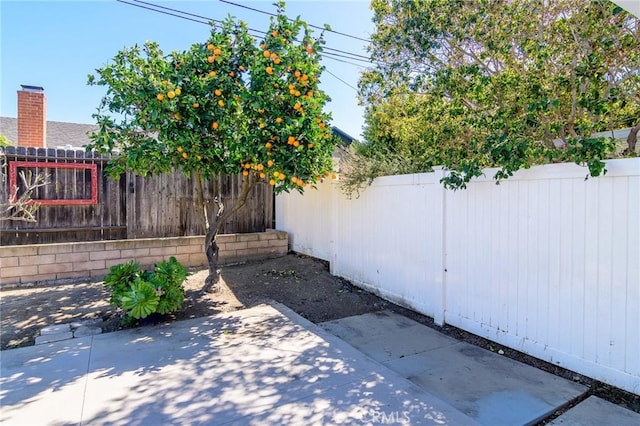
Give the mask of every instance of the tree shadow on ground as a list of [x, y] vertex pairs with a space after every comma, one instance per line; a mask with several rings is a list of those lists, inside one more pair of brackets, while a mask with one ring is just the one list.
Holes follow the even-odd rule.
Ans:
[[[49, 354], [28, 347], [12, 351], [3, 366], [1, 403], [4, 421], [28, 423], [34, 417], [37, 422], [53, 424], [223, 424], [228, 422], [240, 424], [320, 424], [370, 420], [374, 416], [394, 410], [410, 416], [430, 416], [444, 420], [443, 414], [434, 408], [421, 392], [407, 382], [389, 382], [387, 370], [380, 372], [377, 364], [361, 356], [349, 345], [332, 343], [288, 317], [286, 308], [264, 306], [253, 310], [130, 330], [119, 333], [77, 339], [77, 344], [59, 342], [49, 346]], [[65, 409], [50, 410], [57, 401], [64, 404]]]

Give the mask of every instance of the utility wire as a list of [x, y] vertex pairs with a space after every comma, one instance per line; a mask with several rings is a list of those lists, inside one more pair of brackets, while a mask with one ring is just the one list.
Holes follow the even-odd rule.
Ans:
[[368, 59], [361, 59], [346, 55], [338, 54], [339, 53], [326, 52], [331, 49], [327, 48], [323, 48], [323, 53], [322, 51], [321, 55], [333, 55], [331, 56], [337, 57], [344, 58], [369, 64], [372, 62]]
[[353, 86], [333, 73], [327, 69], [323, 70], [335, 78], [349, 87], [353, 89], [357, 92], [359, 90]]
[[[208, 25], [210, 21], [203, 21], [172, 13], [160, 10], [155, 9], [135, 3], [124, 0], [115, 0], [118, 2], [129, 5], [152, 11], [168, 15], [187, 20], [194, 22]], [[177, 11], [181, 13], [183, 12]], [[136, 1], [138, 0], [133, 0]], [[140, 2], [143, 3], [145, 2]]]
[[[203, 24], [209, 25], [210, 22], [222, 23], [222, 21], [172, 8], [140, 0], [134, 0], [130, 1], [124, 0], [116, 0], [116, 1], [148, 10], [168, 15]], [[324, 51], [338, 52], [334, 55], [354, 60], [369, 63], [371, 62], [367, 56], [328, 47], [324, 47]], [[267, 32], [251, 28], [248, 28], [249, 31], [262, 35], [266, 35]]]
[[322, 57], [326, 59], [331, 59], [331, 60], [351, 65], [357, 67], [361, 69], [366, 69], [367, 67], [363, 65], [351, 62], [336, 58], [332, 56], [328, 53], [321, 53]]
[[[367, 42], [371, 42], [371, 40], [363, 38], [349, 34], [334, 30], [323, 27], [318, 26], [311, 24], [306, 24], [310, 27], [330, 32], [347, 37]], [[220, 2], [239, 7], [256, 12], [271, 16], [278, 16], [272, 13], [251, 7], [226, 0], [219, 0]], [[290, 17], [289, 20], [294, 21]]]
[[[129, 0], [115, 0], [121, 3], [141, 8], [147, 10], [190, 21], [202, 24], [208, 25], [212, 22], [221, 22], [223, 21], [213, 19], [198, 15], [154, 4], [139, 0], [127, 1]], [[360, 59], [353, 56], [358, 56], [365, 58], [367, 56], [353, 54], [335, 49], [324, 47], [323, 51], [320, 55], [328, 59], [358, 67], [362, 69], [366, 68], [365, 66], [337, 58], [345, 58], [369, 64], [371, 63], [368, 59]], [[355, 88], [342, 80], [334, 74], [325, 69], [330, 74], [355, 90]], [[266, 32], [253, 29], [248, 29], [249, 31], [263, 35], [267, 34]], [[330, 50], [338, 52], [347, 53], [347, 55], [342, 55], [337, 53], [327, 52]]]

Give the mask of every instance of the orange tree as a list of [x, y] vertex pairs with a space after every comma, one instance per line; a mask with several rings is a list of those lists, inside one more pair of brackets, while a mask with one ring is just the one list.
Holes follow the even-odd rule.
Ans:
[[[279, 2], [277, 16], [272, 19], [264, 39], [257, 42], [249, 33], [245, 24], [229, 18], [220, 26], [213, 26], [210, 37], [203, 43], [192, 45], [189, 50], [165, 55], [156, 43], [148, 42], [141, 49], [137, 46], [120, 51], [109, 64], [97, 70], [97, 76], [89, 75], [89, 84], [103, 85], [108, 88], [95, 116], [99, 129], [93, 135], [89, 149], [114, 154], [109, 166], [110, 174], [117, 176], [129, 169], [142, 176], [180, 170], [194, 179], [206, 229], [204, 249], [209, 263], [209, 273], [202, 291], [210, 291], [219, 279], [216, 237], [219, 227], [244, 204], [256, 184], [272, 185], [276, 193], [294, 189], [299, 191], [323, 178], [332, 168], [331, 154], [335, 145], [328, 123], [330, 116], [322, 110], [329, 98], [317, 87], [323, 67], [319, 63], [322, 38], [314, 39], [305, 22], [299, 19], [289, 20], [284, 13], [284, 4]], [[206, 203], [203, 193], [203, 181], [222, 174], [235, 175], [243, 175], [240, 196], [232, 206], [224, 206], [219, 191], [214, 203]]]

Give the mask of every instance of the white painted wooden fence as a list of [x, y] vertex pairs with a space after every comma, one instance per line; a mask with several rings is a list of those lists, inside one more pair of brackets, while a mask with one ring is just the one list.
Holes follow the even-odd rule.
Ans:
[[322, 184], [318, 191], [278, 196], [276, 200], [276, 227], [288, 232], [293, 250], [330, 261], [332, 273], [344, 277], [393, 301], [433, 317], [438, 324], [448, 323], [550, 362], [640, 395], [640, 158], [607, 161], [607, 176], [585, 179], [587, 169], [571, 164], [544, 165], [523, 171], [497, 186], [491, 178], [496, 170], [486, 170], [486, 178], [474, 180], [465, 191], [446, 191], [439, 183], [442, 172], [379, 178], [356, 199], [348, 200], [339, 190], [335, 182]]

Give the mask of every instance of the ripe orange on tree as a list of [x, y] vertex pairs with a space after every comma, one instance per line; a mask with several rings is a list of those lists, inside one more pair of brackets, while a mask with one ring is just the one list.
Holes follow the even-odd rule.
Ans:
[[[322, 70], [317, 53], [310, 56], [317, 42], [300, 19], [288, 20], [283, 13], [265, 31], [266, 37], [256, 43], [243, 25], [230, 18], [227, 24], [213, 26], [210, 38], [182, 52], [163, 53], [157, 44], [150, 42], [145, 49], [134, 50], [114, 58], [113, 63], [99, 70], [98, 83], [108, 85], [115, 95], [105, 104], [105, 119], [100, 118], [101, 130], [95, 146], [108, 152], [110, 145], [118, 146], [127, 161], [120, 162], [114, 167], [148, 173], [152, 164], [154, 173], [163, 173], [177, 167], [194, 178], [209, 179], [219, 174], [234, 174], [246, 171], [242, 186], [249, 189], [259, 181], [271, 184], [276, 193], [315, 184], [318, 176], [331, 169], [331, 145], [323, 140], [327, 132], [321, 130], [330, 117], [322, 111], [328, 99], [315, 82]], [[158, 143], [137, 147], [133, 141], [130, 147], [118, 140], [116, 135], [130, 130], [152, 133]], [[232, 204], [223, 214], [224, 221], [235, 211]], [[129, 71], [141, 63], [136, 74]], [[150, 83], [158, 89], [149, 92]], [[167, 149], [175, 155], [164, 156]], [[285, 142], [297, 148], [287, 149]], [[180, 96], [179, 85], [186, 96]], [[215, 237], [210, 228], [207, 235]], [[111, 111], [115, 117], [107, 119]], [[311, 92], [317, 92], [311, 100]], [[153, 102], [154, 91], [157, 99]], [[139, 154], [149, 152], [149, 156]]]

